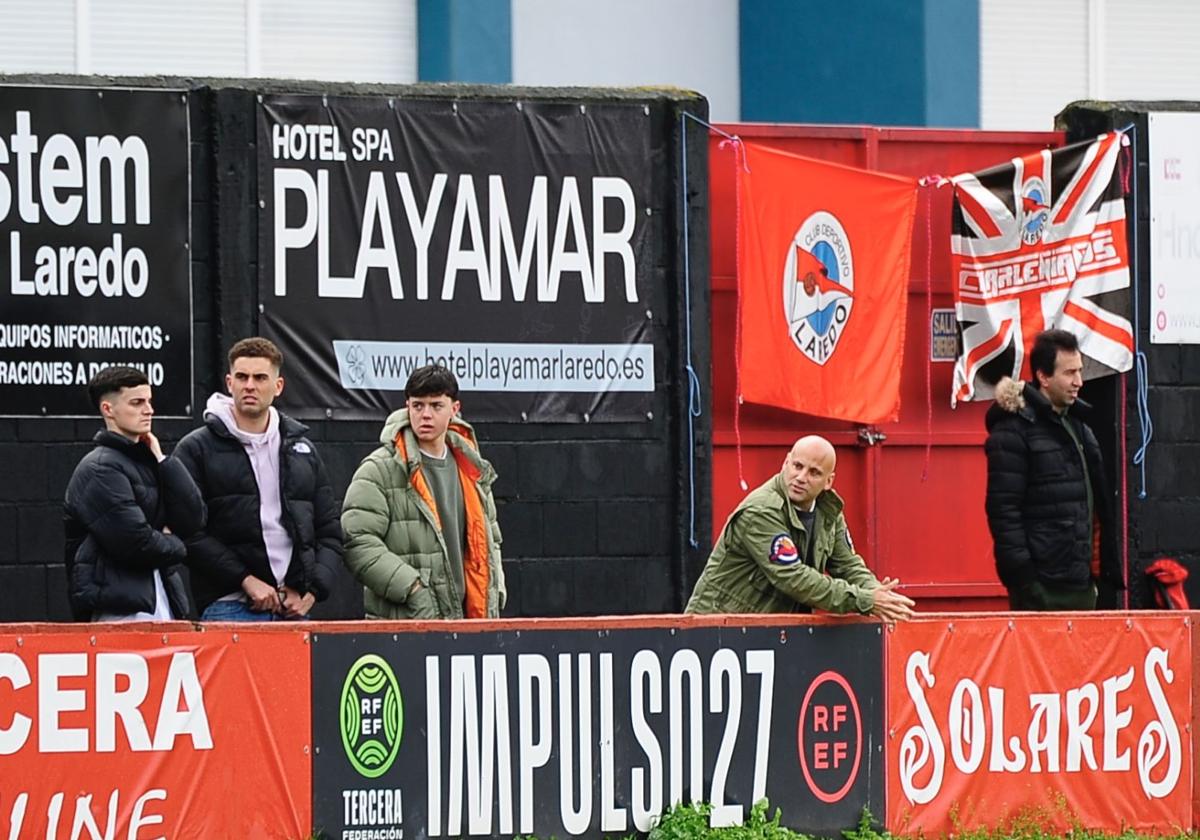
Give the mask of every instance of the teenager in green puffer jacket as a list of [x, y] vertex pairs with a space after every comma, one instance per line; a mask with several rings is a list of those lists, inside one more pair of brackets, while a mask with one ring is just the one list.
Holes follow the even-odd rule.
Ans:
[[688, 613], [776, 613], [809, 612], [814, 608], [830, 612], [874, 615], [890, 623], [911, 618], [914, 602], [897, 591], [898, 581], [889, 578], [879, 581], [856, 552], [844, 520], [842, 499], [831, 489], [836, 461], [835, 449], [824, 438], [812, 436], [799, 439], [785, 458], [781, 472], [748, 495], [729, 518], [686, 607]]
[[361, 462], [344, 497], [342, 523], [346, 539], [344, 561], [364, 587], [364, 606], [368, 618], [399, 619], [492, 618], [498, 616], [506, 597], [500, 551], [501, 537], [492, 490], [496, 475], [492, 465], [480, 456], [473, 428], [458, 416], [457, 381], [444, 367], [429, 366], [416, 370], [406, 385], [406, 407], [390, 414], [380, 435], [381, 445]]

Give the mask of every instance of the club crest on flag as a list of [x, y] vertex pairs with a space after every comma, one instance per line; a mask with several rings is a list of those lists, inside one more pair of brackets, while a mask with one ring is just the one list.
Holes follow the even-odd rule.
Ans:
[[1022, 187], [1021, 220], [1022, 239], [1026, 244], [1035, 245], [1043, 241], [1050, 208], [1046, 199], [1047, 193], [1046, 185], [1041, 178], [1035, 176], [1027, 179]]
[[841, 223], [833, 214], [823, 210], [811, 214], [798, 228], [789, 247], [784, 267], [782, 299], [790, 337], [797, 348], [813, 362], [823, 366], [835, 352], [853, 307], [854, 266], [849, 239]]

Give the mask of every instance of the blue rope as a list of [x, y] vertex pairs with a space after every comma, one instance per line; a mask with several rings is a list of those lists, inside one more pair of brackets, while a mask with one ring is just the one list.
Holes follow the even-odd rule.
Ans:
[[686, 145], [686, 118], [691, 118], [707, 127], [707, 123], [686, 112], [681, 112], [681, 145], [683, 209], [683, 251], [684, 261], [685, 335], [686, 372], [688, 377], [688, 443], [689, 479], [689, 542], [692, 548], [698, 548], [699, 544], [696, 533], [695, 420], [702, 415], [702, 397], [700, 381], [692, 362], [692, 312], [690, 296], [691, 278], [690, 274], [689, 193], [688, 159]]
[[1135, 347], [1135, 398], [1142, 440], [1141, 445], [1133, 455], [1133, 463], [1139, 467], [1141, 486], [1138, 495], [1139, 500], [1147, 498], [1146, 479], [1146, 454], [1153, 435], [1153, 425], [1148, 403], [1148, 360], [1146, 354], [1140, 350], [1140, 264], [1138, 256], [1139, 227], [1137, 223], [1137, 215], [1139, 211], [1138, 196], [1138, 158], [1136, 125], [1132, 123], [1120, 130], [1131, 138], [1132, 171], [1131, 176], [1133, 201], [1134, 229], [1131, 266], [1134, 307], [1134, 319], [1133, 332]]
[[690, 509], [689, 542], [692, 548], [699, 548], [696, 529], [695, 444], [695, 420], [703, 414], [702, 393], [699, 378], [692, 363], [690, 280], [689, 193], [689, 182], [686, 146], [686, 126], [689, 119], [708, 130], [734, 141], [739, 139], [691, 113], [685, 111], [680, 113], [681, 123], [680, 131], [681, 145], [683, 205], [684, 273], [684, 289], [686, 316], [685, 323], [686, 369], [689, 385], [688, 421], [689, 465], [689, 505]]
[[686, 129], [688, 118], [707, 129], [732, 140], [738, 139], [702, 119], [685, 111], [680, 114], [681, 122], [680, 130], [681, 146], [683, 209], [683, 239], [684, 273], [686, 370], [689, 389], [688, 410], [689, 506], [689, 542], [692, 548], [699, 548], [696, 532], [695, 440], [695, 420], [703, 415], [702, 392], [699, 378], [692, 363], [692, 312], [690, 296], [691, 280], [690, 274], [689, 195], [688, 157], [686, 147]]

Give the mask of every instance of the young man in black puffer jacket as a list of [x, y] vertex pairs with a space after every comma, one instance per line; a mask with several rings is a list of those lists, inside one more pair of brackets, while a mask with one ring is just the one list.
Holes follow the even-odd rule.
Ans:
[[190, 617], [191, 609], [180, 569], [187, 553], [183, 540], [204, 527], [205, 505], [187, 470], [175, 458], [166, 458], [151, 428], [153, 415], [151, 386], [141, 370], [120, 366], [100, 370], [88, 384], [89, 396], [102, 415], [106, 428], [95, 436], [96, 447], [77, 464], [65, 496], [66, 564], [73, 617], [80, 621], [172, 620]]
[[1082, 358], [1076, 336], [1060, 329], [1039, 333], [1030, 352], [1030, 366], [1037, 385], [1004, 378], [996, 387], [996, 401], [986, 414], [988, 472], [986, 506], [998, 575], [1008, 590], [1011, 610], [1086, 610], [1096, 608], [1099, 589], [1101, 607], [1115, 606], [1115, 593], [1124, 586], [1117, 558], [1113, 511], [1101, 451], [1091, 428], [1080, 418], [1090, 407], [1077, 397], [1082, 383]]
[[175, 451], [198, 484], [210, 512], [205, 530], [188, 541], [188, 562], [194, 592], [203, 621], [263, 621], [305, 619], [315, 602], [328, 598], [341, 566], [342, 538], [339, 509], [323, 464], [312, 442], [305, 435], [308, 429], [271, 406], [283, 389], [282, 355], [274, 343], [258, 337], [240, 340], [229, 350], [226, 384], [231, 396], [214, 393], [207, 403], [204, 426], [183, 437]]

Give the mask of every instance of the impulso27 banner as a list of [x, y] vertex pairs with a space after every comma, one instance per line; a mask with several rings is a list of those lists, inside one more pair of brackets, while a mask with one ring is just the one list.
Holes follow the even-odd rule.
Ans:
[[657, 816], [677, 801], [712, 802], [716, 823], [741, 824], [753, 803], [767, 797], [789, 826], [832, 835], [857, 824], [864, 808], [882, 814], [881, 638], [879, 624], [600, 629], [319, 634], [313, 640], [313, 730], [313, 825], [329, 840], [419, 840], [440, 837], [576, 836], [594, 838], [648, 831]]
[[283, 398], [289, 412], [301, 417], [376, 418], [403, 404], [403, 387], [414, 368], [434, 362], [446, 365], [458, 379], [469, 419], [581, 422], [646, 420], [665, 343], [650, 298], [654, 258], [648, 233], [655, 189], [662, 190], [652, 139], [652, 109], [641, 103], [570, 104], [303, 96], [262, 96], [258, 111], [260, 329], [283, 349], [288, 387]]
[[254, 631], [171, 632], [177, 626], [156, 625], [152, 632], [114, 632], [95, 626], [80, 632], [0, 634], [0, 838], [166, 838], [177, 840], [301, 838], [310, 836], [309, 647], [303, 634]]
[[892, 832], [932, 836], [984, 827], [1003, 828], [1011, 818], [1032, 817], [1043, 826], [1171, 831], [1190, 827], [1192, 810], [1192, 658], [1189, 618], [1182, 614], [1122, 619], [1084, 614], [957, 621], [916, 621], [898, 626], [888, 639], [888, 827]]
[[190, 417], [192, 389], [192, 329], [189, 244], [190, 201], [188, 99], [186, 91], [0, 86], [0, 277], [0, 388], [0, 413], [7, 416], [92, 416], [84, 385], [100, 368], [123, 363], [143, 369], [153, 387], [155, 407], [161, 416]]

